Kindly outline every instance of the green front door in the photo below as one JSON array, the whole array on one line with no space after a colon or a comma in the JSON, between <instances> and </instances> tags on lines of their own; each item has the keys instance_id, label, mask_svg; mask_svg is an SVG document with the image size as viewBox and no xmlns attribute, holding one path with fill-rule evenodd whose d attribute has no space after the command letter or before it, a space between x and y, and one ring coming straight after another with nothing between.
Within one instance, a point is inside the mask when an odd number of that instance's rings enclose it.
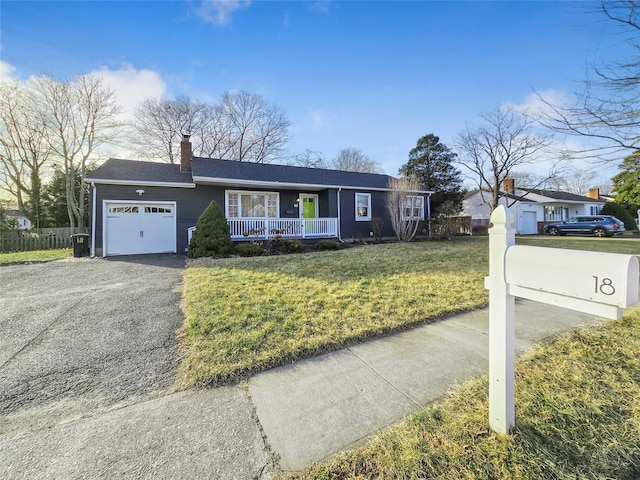
<instances>
[{"instance_id":1,"label":"green front door","mask_svg":"<svg viewBox=\"0 0 640 480\"><path fill-rule=\"evenodd\" d=\"M303 218L316 218L316 197L303 197Z\"/></svg>"},{"instance_id":2,"label":"green front door","mask_svg":"<svg viewBox=\"0 0 640 480\"><path fill-rule=\"evenodd\" d=\"M315 220L318 216L318 196L310 194L301 194L300 197L302 205L301 216L305 219L303 228L305 236L316 234L318 227Z\"/></svg>"}]
</instances>

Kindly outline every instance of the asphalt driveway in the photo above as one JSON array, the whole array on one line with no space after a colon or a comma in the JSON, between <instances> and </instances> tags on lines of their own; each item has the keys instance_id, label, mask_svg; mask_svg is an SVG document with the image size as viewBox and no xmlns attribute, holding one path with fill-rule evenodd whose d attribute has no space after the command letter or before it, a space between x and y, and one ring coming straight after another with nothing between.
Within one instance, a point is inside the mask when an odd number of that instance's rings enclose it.
<instances>
[{"instance_id":1,"label":"asphalt driveway","mask_svg":"<svg viewBox=\"0 0 640 480\"><path fill-rule=\"evenodd\" d=\"M178 349L176 333L183 321L180 305L181 269L184 265L184 258L171 255L130 258L125 260L73 259L50 263L2 267L0 271L2 292L0 303L0 412L3 417L0 427L0 436L22 433L50 426L126 403L131 403L165 392L173 383L178 363Z\"/></svg>"},{"instance_id":2,"label":"asphalt driveway","mask_svg":"<svg viewBox=\"0 0 640 480\"><path fill-rule=\"evenodd\" d=\"M49 263L0 267L0 478L109 478L115 475L125 478L257 478L265 473L266 455L252 407L245 393L239 388L171 393L179 361L177 331L184 321L180 307L182 271L186 259L175 255L152 255L102 259L74 258Z\"/></svg>"}]
</instances>

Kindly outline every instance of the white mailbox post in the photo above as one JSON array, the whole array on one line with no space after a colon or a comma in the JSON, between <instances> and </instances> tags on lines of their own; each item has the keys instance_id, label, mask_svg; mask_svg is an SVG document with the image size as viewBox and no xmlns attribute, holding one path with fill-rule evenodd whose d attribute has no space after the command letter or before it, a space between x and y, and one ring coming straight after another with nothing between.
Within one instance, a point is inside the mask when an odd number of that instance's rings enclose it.
<instances>
[{"instance_id":1,"label":"white mailbox post","mask_svg":"<svg viewBox=\"0 0 640 480\"><path fill-rule=\"evenodd\" d=\"M515 296L613 319L620 319L624 309L638 301L639 272L638 258L633 255L627 255L515 245L515 232L512 213L502 205L491 214L489 275L485 280L485 286L489 291L489 414L490 426L494 431L506 434L515 425L514 392L514 368L515 360L514 337L514 318Z\"/></svg>"}]
</instances>

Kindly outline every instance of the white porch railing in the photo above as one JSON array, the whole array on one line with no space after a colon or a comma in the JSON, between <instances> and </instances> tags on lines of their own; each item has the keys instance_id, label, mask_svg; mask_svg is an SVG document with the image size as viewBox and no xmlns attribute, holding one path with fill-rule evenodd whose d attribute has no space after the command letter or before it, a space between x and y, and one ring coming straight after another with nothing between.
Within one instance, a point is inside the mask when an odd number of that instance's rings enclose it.
<instances>
[{"instance_id":1,"label":"white porch railing","mask_svg":"<svg viewBox=\"0 0 640 480\"><path fill-rule=\"evenodd\" d=\"M337 237L338 227L338 218L297 219L269 218L228 218L227 221L229 227L232 240L251 239L267 239L279 236L282 238L318 238Z\"/></svg>"}]
</instances>

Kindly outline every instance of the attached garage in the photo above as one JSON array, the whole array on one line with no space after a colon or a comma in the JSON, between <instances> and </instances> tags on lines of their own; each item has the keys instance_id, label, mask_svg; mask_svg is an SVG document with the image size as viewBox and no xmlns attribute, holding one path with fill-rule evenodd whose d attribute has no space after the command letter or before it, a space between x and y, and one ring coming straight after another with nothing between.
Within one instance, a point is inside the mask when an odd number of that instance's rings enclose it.
<instances>
[{"instance_id":1,"label":"attached garage","mask_svg":"<svg viewBox=\"0 0 640 480\"><path fill-rule=\"evenodd\" d=\"M103 252L103 256L142 254L161 253L176 253L176 202L140 202L105 200L103 204Z\"/></svg>"}]
</instances>

